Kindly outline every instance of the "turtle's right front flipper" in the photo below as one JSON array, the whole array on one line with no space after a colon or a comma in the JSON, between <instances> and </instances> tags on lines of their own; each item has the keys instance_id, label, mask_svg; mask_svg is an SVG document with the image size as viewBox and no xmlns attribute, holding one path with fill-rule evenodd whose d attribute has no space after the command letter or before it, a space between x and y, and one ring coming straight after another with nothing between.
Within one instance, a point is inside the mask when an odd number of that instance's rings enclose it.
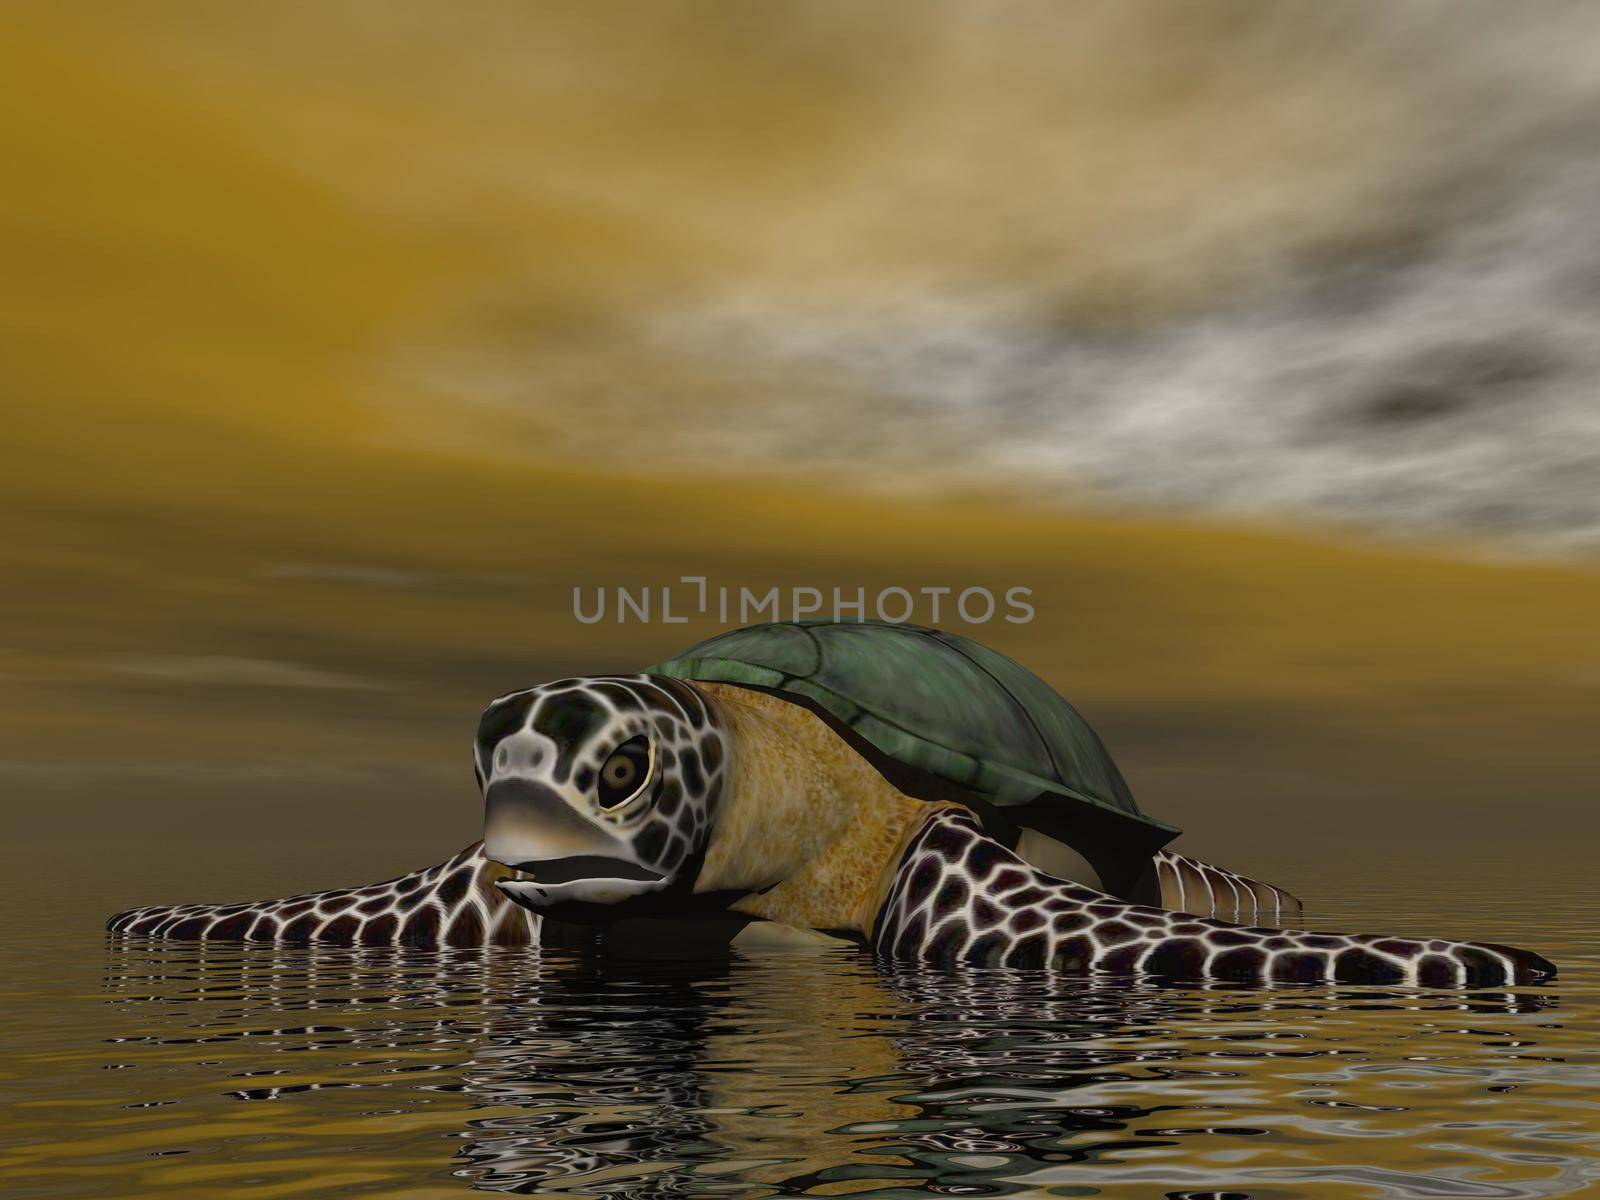
<instances>
[{"instance_id":1,"label":"turtle's right front flipper","mask_svg":"<svg viewBox=\"0 0 1600 1200\"><path fill-rule=\"evenodd\" d=\"M481 843L476 843L445 862L367 887L307 893L273 900L221 905L154 905L121 912L108 919L107 930L122 936L196 940L309 942L364 945L385 944L475 946L493 944L527 944L536 940L536 918L508 899L494 883L513 875L507 868L484 857Z\"/></svg>"}]
</instances>

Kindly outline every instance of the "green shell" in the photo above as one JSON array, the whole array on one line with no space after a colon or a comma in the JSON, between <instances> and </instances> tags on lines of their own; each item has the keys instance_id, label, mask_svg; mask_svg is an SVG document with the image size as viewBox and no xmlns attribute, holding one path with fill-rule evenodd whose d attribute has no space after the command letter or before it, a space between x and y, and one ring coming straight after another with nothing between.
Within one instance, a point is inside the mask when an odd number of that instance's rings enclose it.
<instances>
[{"instance_id":1,"label":"green shell","mask_svg":"<svg viewBox=\"0 0 1600 1200\"><path fill-rule=\"evenodd\" d=\"M845 734L853 734L890 759L972 793L1019 824L1059 834L1064 828L1089 824L1133 854L1145 856L1180 832L1143 814L1108 751L1081 715L1045 682L1013 660L960 635L906 624L814 620L752 626L710 638L647 671L671 677L760 687L807 705Z\"/></svg>"}]
</instances>

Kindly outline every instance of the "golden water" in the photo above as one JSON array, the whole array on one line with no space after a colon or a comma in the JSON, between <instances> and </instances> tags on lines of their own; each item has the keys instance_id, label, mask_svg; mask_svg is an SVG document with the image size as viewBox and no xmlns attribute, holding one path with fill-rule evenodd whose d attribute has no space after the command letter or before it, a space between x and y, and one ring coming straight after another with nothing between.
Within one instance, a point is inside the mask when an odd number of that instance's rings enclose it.
<instances>
[{"instance_id":1,"label":"golden water","mask_svg":"<svg viewBox=\"0 0 1600 1200\"><path fill-rule=\"evenodd\" d=\"M1317 925L1471 932L1535 945L1563 968L1556 984L1515 994L1328 987L1173 988L1006 971L935 972L881 966L859 952L777 953L723 962L585 960L569 953L384 951L107 942L97 928L96 876L133 874L148 864L84 861L61 846L9 864L13 893L39 897L8 912L1 974L6 1016L4 1192L9 1196L454 1196L473 1190L588 1197L827 1195L1105 1195L1117 1197L1543 1197L1592 1195L1600 1186L1600 919L1582 870L1532 862L1279 862L1276 874L1309 896ZM1475 877L1508 866L1538 874L1538 886L1500 894L1471 886ZM227 874L215 860L181 869L172 855L168 887Z\"/></svg>"}]
</instances>

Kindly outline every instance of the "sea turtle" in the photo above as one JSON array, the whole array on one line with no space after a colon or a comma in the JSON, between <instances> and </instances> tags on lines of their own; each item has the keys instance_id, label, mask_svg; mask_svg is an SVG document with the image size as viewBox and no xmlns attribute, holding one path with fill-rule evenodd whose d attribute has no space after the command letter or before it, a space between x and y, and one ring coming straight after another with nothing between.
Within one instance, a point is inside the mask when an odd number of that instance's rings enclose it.
<instances>
[{"instance_id":1,"label":"sea turtle","mask_svg":"<svg viewBox=\"0 0 1600 1200\"><path fill-rule=\"evenodd\" d=\"M187 938L472 945L567 939L577 930L647 929L649 940L675 954L702 938L733 941L855 939L889 958L1182 977L1496 986L1540 981L1555 969L1537 954L1507 946L1381 936L1311 933L1226 922L1297 915L1300 904L1283 891L1164 850L1179 830L1143 814L1106 749L1077 711L1040 679L1009 658L954 633L884 622L797 621L758 625L716 636L637 675L565 679L499 696L482 714L473 759L486 807L485 839L443 863L381 884L249 904L145 907L114 915L108 927L119 934Z\"/></svg>"}]
</instances>

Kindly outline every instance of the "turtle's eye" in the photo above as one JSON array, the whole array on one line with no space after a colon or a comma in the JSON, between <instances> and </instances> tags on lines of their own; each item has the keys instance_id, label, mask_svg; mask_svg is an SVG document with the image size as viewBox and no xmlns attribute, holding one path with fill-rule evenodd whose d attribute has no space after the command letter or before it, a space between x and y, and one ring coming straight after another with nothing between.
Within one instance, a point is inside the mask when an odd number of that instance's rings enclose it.
<instances>
[{"instance_id":1,"label":"turtle's eye","mask_svg":"<svg viewBox=\"0 0 1600 1200\"><path fill-rule=\"evenodd\" d=\"M598 801L602 808L611 809L617 807L634 797L648 780L650 761L650 749L648 737L641 735L624 742L606 760L600 770L597 785Z\"/></svg>"}]
</instances>

